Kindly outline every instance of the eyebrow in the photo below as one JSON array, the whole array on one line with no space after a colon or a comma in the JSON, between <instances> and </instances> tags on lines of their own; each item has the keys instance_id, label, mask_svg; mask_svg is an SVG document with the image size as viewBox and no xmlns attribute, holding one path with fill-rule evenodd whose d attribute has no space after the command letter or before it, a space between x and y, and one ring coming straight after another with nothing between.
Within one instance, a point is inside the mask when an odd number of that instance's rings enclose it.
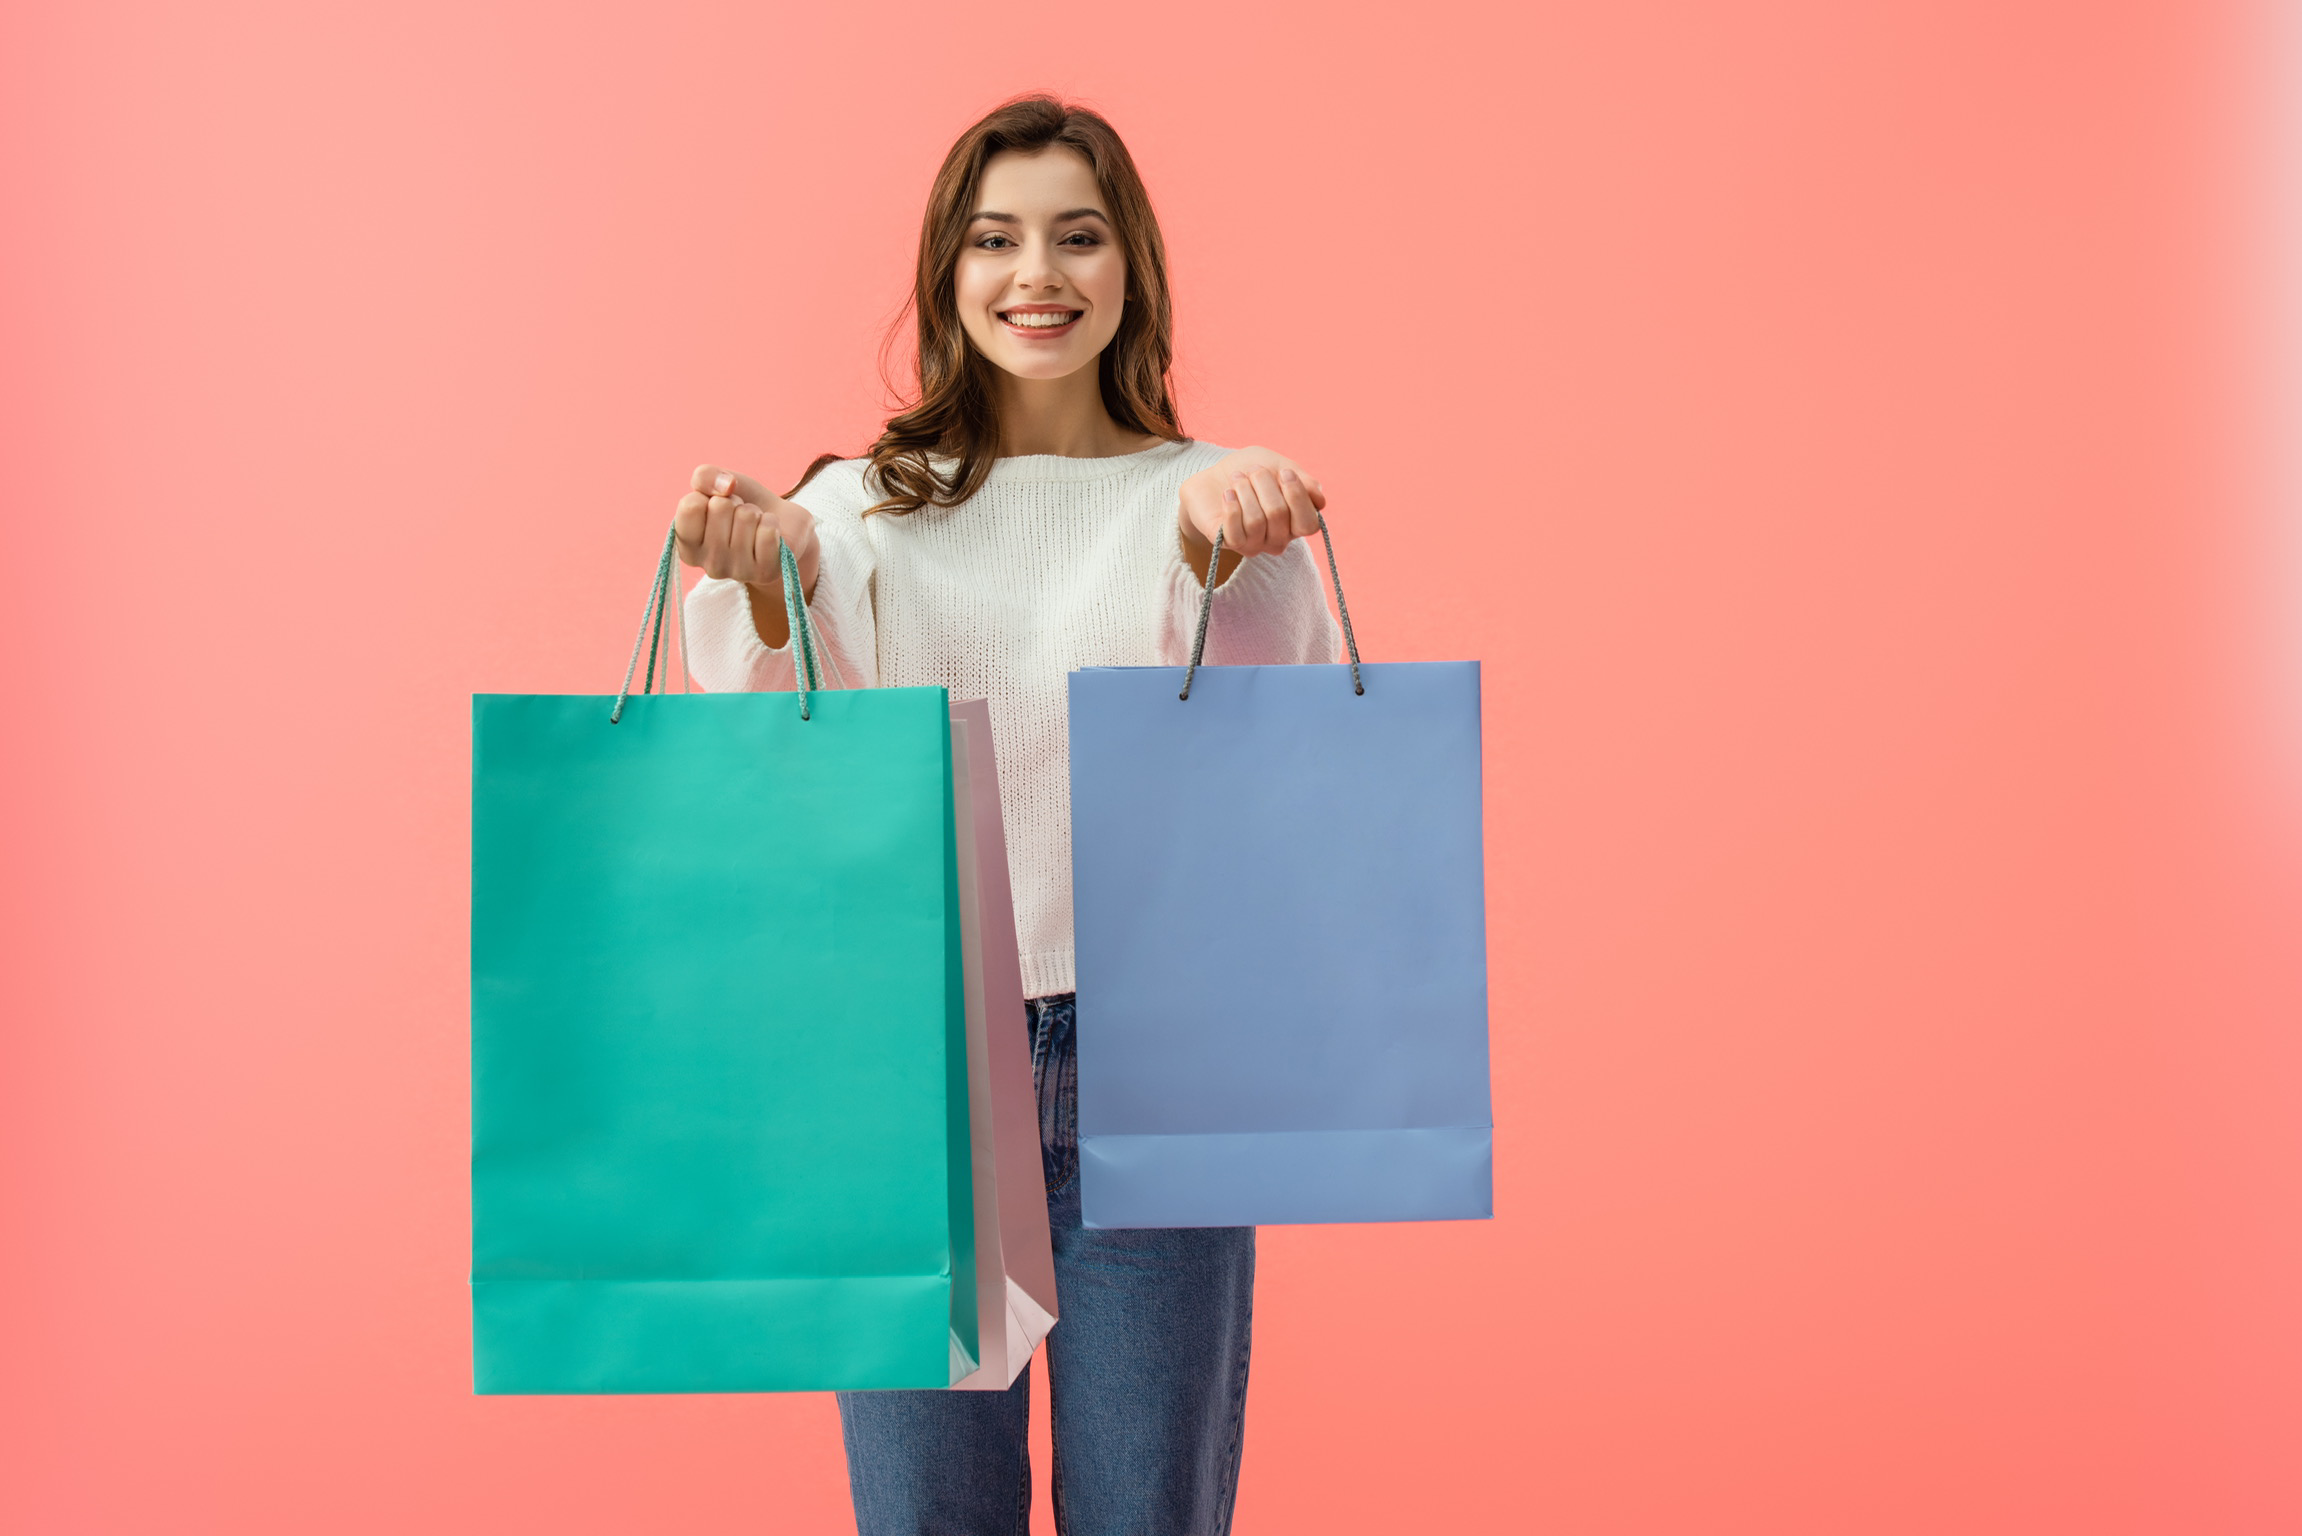
<instances>
[{"instance_id":1,"label":"eyebrow","mask_svg":"<svg viewBox=\"0 0 2302 1536\"><path fill-rule=\"evenodd\" d=\"M1076 208L1056 215L1054 222L1061 223L1083 218L1093 218L1108 225L1109 221L1099 208ZM985 220L1019 225L1022 221L1019 216L1004 212L982 211L972 215L973 220Z\"/></svg>"}]
</instances>

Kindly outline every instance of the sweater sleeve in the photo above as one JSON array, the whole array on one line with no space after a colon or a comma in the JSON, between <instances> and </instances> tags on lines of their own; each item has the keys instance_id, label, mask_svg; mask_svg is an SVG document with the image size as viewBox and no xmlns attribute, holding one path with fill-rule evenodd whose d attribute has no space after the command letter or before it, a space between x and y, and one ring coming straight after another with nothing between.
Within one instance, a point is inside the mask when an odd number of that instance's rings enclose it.
<instances>
[{"instance_id":1,"label":"sweater sleeve","mask_svg":"<svg viewBox=\"0 0 2302 1536\"><path fill-rule=\"evenodd\" d=\"M1341 658L1341 631L1328 609L1321 571L1307 539L1297 539L1277 554L1246 557L1214 594L1203 661L1212 665L1333 663ZM1202 602L1204 572L1190 569L1175 538L1170 534L1162 577L1166 598L1160 632L1160 664L1187 664Z\"/></svg>"},{"instance_id":2,"label":"sweater sleeve","mask_svg":"<svg viewBox=\"0 0 2302 1536\"><path fill-rule=\"evenodd\" d=\"M817 582L806 607L818 641L820 669L827 687L876 687L878 674L873 591L875 569L872 545L858 513L869 500L863 495L860 472L851 462L830 466L793 500L815 514L820 555ZM704 578L688 594L685 604L693 676L710 692L791 690L797 678L796 653L790 642L773 650L764 644L752 620L747 586L735 580Z\"/></svg>"}]
</instances>

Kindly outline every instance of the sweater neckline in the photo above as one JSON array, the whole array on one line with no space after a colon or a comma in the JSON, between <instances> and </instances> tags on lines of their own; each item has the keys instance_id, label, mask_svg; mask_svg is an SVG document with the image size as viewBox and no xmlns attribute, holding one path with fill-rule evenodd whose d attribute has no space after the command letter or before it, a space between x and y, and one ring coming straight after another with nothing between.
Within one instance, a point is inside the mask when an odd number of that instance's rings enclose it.
<instances>
[{"instance_id":1,"label":"sweater neckline","mask_svg":"<svg viewBox=\"0 0 2302 1536\"><path fill-rule=\"evenodd\" d=\"M1078 482L1114 478L1153 465L1165 457L1185 451L1194 444L1192 439L1179 439L1121 455L1082 458L1051 454L1017 455L993 459L985 485L1045 482Z\"/></svg>"}]
</instances>

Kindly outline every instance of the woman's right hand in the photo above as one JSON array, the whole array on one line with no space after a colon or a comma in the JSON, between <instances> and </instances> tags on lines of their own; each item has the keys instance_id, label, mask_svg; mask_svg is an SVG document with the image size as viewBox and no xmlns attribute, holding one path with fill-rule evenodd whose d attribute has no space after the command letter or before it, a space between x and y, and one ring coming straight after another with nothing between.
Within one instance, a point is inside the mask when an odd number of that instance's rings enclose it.
<instances>
[{"instance_id":1,"label":"woman's right hand","mask_svg":"<svg viewBox=\"0 0 2302 1536\"><path fill-rule=\"evenodd\" d=\"M790 546L798 566L803 593L812 597L821 559L813 515L805 508L775 495L749 477L706 463L693 472L690 489L675 508L676 546L681 560L710 576L746 582L753 623L764 645L779 650L789 641L789 623L781 580L778 538Z\"/></svg>"},{"instance_id":2,"label":"woman's right hand","mask_svg":"<svg viewBox=\"0 0 2302 1536\"><path fill-rule=\"evenodd\" d=\"M814 516L805 508L775 495L749 477L706 463L693 472L690 491L679 500L674 514L679 559L713 577L738 580L770 592L780 613L782 597L778 538L790 546L798 564L804 592L812 594L820 559Z\"/></svg>"}]
</instances>

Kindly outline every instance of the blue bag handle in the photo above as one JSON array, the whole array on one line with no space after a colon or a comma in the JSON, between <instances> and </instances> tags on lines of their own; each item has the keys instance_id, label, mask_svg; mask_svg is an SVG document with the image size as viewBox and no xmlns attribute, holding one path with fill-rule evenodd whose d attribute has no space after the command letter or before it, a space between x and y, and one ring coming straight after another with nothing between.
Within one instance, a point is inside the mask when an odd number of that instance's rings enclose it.
<instances>
[{"instance_id":1,"label":"blue bag handle","mask_svg":"<svg viewBox=\"0 0 2302 1536\"><path fill-rule=\"evenodd\" d=\"M1195 672L1201 664L1223 542L1223 531L1219 526L1212 542L1192 651L1178 699L1188 701ZM1318 530L1322 538L1342 629L1348 651L1355 695L1364 695L1360 658L1347 609L1328 526L1328 515L1322 511Z\"/></svg>"}]
</instances>

